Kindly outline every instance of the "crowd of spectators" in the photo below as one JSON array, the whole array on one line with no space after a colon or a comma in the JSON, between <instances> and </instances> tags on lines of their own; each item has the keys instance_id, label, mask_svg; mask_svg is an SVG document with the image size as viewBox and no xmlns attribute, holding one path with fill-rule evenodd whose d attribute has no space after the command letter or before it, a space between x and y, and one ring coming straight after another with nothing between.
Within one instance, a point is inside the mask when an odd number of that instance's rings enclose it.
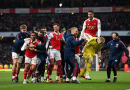
<instances>
[{"instance_id":1,"label":"crowd of spectators","mask_svg":"<svg viewBox=\"0 0 130 90\"><path fill-rule=\"evenodd\" d=\"M4 65L7 64L8 64L8 65L12 63L12 59L11 50L12 44L9 39L6 41L0 41L0 54L1 52L0 57L0 64Z\"/></svg>"},{"instance_id":2,"label":"crowd of spectators","mask_svg":"<svg viewBox=\"0 0 130 90\"><path fill-rule=\"evenodd\" d=\"M62 7L105 7L120 6L129 6L130 1L128 0L122 1L124 0L0 0L0 8L55 8L59 7L60 2L61 3L63 4Z\"/></svg>"},{"instance_id":3,"label":"crowd of spectators","mask_svg":"<svg viewBox=\"0 0 130 90\"><path fill-rule=\"evenodd\" d=\"M73 26L75 26L79 28L80 31L82 28L83 23L86 18L87 20L87 13L85 14L4 14L0 16L0 32L6 32L15 31L19 31L19 26L22 24L26 24L28 26L28 30L34 30L41 27L42 26L46 26L49 32L53 30L52 25L55 23L59 23L61 28L65 28L67 29ZM113 30L130 30L130 13L95 13L95 17L99 18L101 20L102 28L103 31L110 30L110 31Z\"/></svg>"}]
</instances>

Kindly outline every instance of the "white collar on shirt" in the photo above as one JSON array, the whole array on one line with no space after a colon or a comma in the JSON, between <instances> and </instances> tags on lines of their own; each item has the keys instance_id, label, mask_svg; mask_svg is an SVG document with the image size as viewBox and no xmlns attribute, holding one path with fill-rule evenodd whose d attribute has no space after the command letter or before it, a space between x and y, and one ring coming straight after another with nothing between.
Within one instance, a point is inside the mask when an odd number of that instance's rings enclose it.
<instances>
[{"instance_id":1,"label":"white collar on shirt","mask_svg":"<svg viewBox=\"0 0 130 90\"><path fill-rule=\"evenodd\" d=\"M58 36L60 33L59 31L58 33L54 31L54 34L55 32Z\"/></svg>"},{"instance_id":2,"label":"white collar on shirt","mask_svg":"<svg viewBox=\"0 0 130 90\"><path fill-rule=\"evenodd\" d=\"M92 17L94 18L91 20L88 18L89 21L92 21L96 18Z\"/></svg>"},{"instance_id":3,"label":"white collar on shirt","mask_svg":"<svg viewBox=\"0 0 130 90\"><path fill-rule=\"evenodd\" d=\"M31 42L31 43L35 43L37 40L36 38L35 41L32 42L32 39Z\"/></svg>"}]
</instances>

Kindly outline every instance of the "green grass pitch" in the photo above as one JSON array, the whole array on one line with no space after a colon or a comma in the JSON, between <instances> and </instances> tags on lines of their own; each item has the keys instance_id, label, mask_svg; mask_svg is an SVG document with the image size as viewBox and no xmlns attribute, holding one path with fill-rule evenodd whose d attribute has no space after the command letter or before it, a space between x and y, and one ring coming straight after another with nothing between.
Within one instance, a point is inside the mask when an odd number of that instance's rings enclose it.
<instances>
[{"instance_id":1,"label":"green grass pitch","mask_svg":"<svg viewBox=\"0 0 130 90\"><path fill-rule=\"evenodd\" d=\"M7 72L0 72L0 90L130 90L130 72L118 72L118 79L116 83L114 83L112 82L113 78L113 73L111 76L111 83L107 83L105 82L106 78L106 71L97 71L99 72L92 71L90 74L90 75L92 79L91 81L86 80L82 78L80 80L81 84L67 83L54 83L56 82L50 83L29 83L25 85L22 84L23 80L23 72L20 72L20 82L18 83L12 83L11 80L11 72L9 71ZM54 71L53 71L53 82L55 79L56 72Z\"/></svg>"}]
</instances>

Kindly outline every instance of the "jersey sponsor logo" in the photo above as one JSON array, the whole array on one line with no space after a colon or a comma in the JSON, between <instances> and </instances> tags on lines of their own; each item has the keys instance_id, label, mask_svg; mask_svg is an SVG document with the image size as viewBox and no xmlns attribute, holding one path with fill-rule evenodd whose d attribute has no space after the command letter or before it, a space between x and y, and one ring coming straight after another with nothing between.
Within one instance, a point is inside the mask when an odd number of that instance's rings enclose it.
<instances>
[{"instance_id":1,"label":"jersey sponsor logo","mask_svg":"<svg viewBox=\"0 0 130 90\"><path fill-rule=\"evenodd\" d=\"M117 49L119 45L120 44L116 44Z\"/></svg>"},{"instance_id":2,"label":"jersey sponsor logo","mask_svg":"<svg viewBox=\"0 0 130 90\"><path fill-rule=\"evenodd\" d=\"M58 38L56 35L56 40L62 40L62 38Z\"/></svg>"},{"instance_id":3,"label":"jersey sponsor logo","mask_svg":"<svg viewBox=\"0 0 130 90\"><path fill-rule=\"evenodd\" d=\"M118 60L115 60L116 63Z\"/></svg>"},{"instance_id":4,"label":"jersey sponsor logo","mask_svg":"<svg viewBox=\"0 0 130 90\"><path fill-rule=\"evenodd\" d=\"M95 26L87 26L87 28L91 30L91 29L95 29L97 27Z\"/></svg>"}]
</instances>

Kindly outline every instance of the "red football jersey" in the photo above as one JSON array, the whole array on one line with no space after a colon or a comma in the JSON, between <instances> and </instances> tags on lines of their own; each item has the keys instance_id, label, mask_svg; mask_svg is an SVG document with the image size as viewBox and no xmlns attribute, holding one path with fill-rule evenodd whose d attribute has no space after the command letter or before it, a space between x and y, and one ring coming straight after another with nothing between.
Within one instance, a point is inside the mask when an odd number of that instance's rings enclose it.
<instances>
[{"instance_id":1,"label":"red football jersey","mask_svg":"<svg viewBox=\"0 0 130 90\"><path fill-rule=\"evenodd\" d=\"M25 57L26 56L30 58L32 58L36 56L37 54L37 52L32 51L28 49L27 49L25 53ZM29 44L29 45L32 44L35 46L37 46L41 43L40 40L36 39L33 43L30 39Z\"/></svg>"},{"instance_id":2,"label":"red football jersey","mask_svg":"<svg viewBox=\"0 0 130 90\"><path fill-rule=\"evenodd\" d=\"M77 46L75 50L75 54L81 53L80 52L80 46Z\"/></svg>"},{"instance_id":3,"label":"red football jersey","mask_svg":"<svg viewBox=\"0 0 130 90\"><path fill-rule=\"evenodd\" d=\"M77 46L75 50L75 54L76 54L80 53L80 46L81 45ZM79 41L78 37L76 40Z\"/></svg>"},{"instance_id":4,"label":"red football jersey","mask_svg":"<svg viewBox=\"0 0 130 90\"><path fill-rule=\"evenodd\" d=\"M45 35L46 39L48 39L48 35L47 34Z\"/></svg>"},{"instance_id":5,"label":"red football jersey","mask_svg":"<svg viewBox=\"0 0 130 90\"><path fill-rule=\"evenodd\" d=\"M52 34L51 32L52 39L51 37L50 43L53 48L54 49L61 50L61 42L63 34L60 33L58 34L54 32Z\"/></svg>"},{"instance_id":6,"label":"red football jersey","mask_svg":"<svg viewBox=\"0 0 130 90\"><path fill-rule=\"evenodd\" d=\"M92 35L94 37L95 37L98 30L97 26L98 24L98 19L96 18L94 18L91 22L88 18L85 22L86 24L85 33Z\"/></svg>"}]
</instances>

